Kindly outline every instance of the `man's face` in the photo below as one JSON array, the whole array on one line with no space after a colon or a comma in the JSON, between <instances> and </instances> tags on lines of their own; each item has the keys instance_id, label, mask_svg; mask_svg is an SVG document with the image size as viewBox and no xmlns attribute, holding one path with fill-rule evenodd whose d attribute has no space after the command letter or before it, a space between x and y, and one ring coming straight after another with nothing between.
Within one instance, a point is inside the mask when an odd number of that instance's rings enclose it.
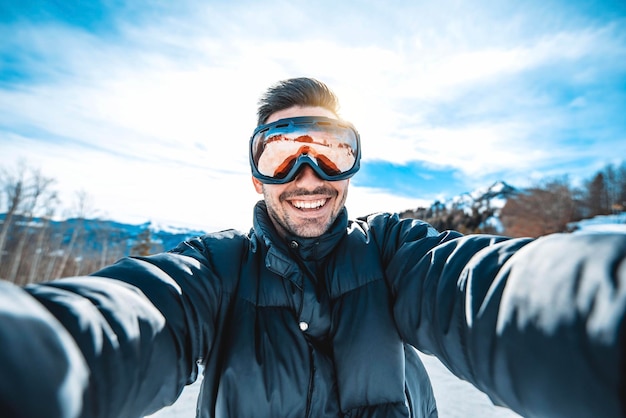
<instances>
[{"instance_id":1,"label":"man's face","mask_svg":"<svg viewBox=\"0 0 626 418\"><path fill-rule=\"evenodd\" d=\"M305 165L299 172L294 180L285 184L263 184L257 178L252 178L256 191L264 196L269 215L279 233L284 236L288 233L301 237L317 237L326 232L334 222L346 202L349 179L336 181L326 181L319 178L309 165ZM338 119L334 113L324 108L318 107L293 107L273 113L265 123L269 123L286 118L304 116L320 116Z\"/></svg>"}]
</instances>

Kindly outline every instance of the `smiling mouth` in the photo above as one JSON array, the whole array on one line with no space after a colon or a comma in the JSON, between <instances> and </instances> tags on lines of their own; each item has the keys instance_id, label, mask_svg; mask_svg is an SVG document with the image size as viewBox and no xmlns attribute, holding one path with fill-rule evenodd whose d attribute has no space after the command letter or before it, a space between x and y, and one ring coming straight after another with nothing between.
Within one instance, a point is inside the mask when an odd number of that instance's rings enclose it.
<instances>
[{"instance_id":1,"label":"smiling mouth","mask_svg":"<svg viewBox=\"0 0 626 418\"><path fill-rule=\"evenodd\" d=\"M289 203L294 207L301 210L316 210L320 209L325 206L329 199L324 197L324 199L310 200L293 200Z\"/></svg>"}]
</instances>

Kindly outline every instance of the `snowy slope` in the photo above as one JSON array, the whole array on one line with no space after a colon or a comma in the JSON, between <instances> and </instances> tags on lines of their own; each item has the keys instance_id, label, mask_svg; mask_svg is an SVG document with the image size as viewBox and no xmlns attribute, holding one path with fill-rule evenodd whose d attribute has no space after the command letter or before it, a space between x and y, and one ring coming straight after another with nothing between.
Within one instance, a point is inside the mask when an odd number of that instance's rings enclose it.
<instances>
[{"instance_id":1,"label":"snowy slope","mask_svg":"<svg viewBox=\"0 0 626 418\"><path fill-rule=\"evenodd\" d=\"M575 232L603 232L610 231L626 233L626 212L610 215L597 216L593 218L581 220L581 221L569 224L570 229Z\"/></svg>"}]
</instances>

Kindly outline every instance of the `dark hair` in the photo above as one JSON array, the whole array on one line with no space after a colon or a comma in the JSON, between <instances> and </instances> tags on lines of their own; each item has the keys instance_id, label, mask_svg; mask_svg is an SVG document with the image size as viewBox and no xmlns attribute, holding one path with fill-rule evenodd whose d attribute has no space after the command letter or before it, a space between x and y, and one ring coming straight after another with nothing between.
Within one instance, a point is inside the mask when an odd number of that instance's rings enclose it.
<instances>
[{"instance_id":1,"label":"dark hair","mask_svg":"<svg viewBox=\"0 0 626 418\"><path fill-rule=\"evenodd\" d=\"M339 105L337 96L323 83L317 80L310 78L300 77L280 81L269 88L261 98L258 103L258 125L264 125L272 113L295 106L303 106L322 107L331 111L338 116Z\"/></svg>"}]
</instances>

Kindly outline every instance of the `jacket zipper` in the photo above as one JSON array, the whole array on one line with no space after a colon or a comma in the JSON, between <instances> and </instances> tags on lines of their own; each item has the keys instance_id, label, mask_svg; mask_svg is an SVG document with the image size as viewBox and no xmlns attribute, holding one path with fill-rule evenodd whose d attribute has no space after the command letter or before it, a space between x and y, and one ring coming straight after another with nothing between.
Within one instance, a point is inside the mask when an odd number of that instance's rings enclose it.
<instances>
[{"instance_id":1,"label":"jacket zipper","mask_svg":"<svg viewBox=\"0 0 626 418\"><path fill-rule=\"evenodd\" d=\"M310 375L308 389L305 416L307 418L311 417L312 399L314 383L314 375L316 371L314 361L313 349L310 343L307 338L307 343L309 351L310 365L311 363L310 371Z\"/></svg>"}]
</instances>

